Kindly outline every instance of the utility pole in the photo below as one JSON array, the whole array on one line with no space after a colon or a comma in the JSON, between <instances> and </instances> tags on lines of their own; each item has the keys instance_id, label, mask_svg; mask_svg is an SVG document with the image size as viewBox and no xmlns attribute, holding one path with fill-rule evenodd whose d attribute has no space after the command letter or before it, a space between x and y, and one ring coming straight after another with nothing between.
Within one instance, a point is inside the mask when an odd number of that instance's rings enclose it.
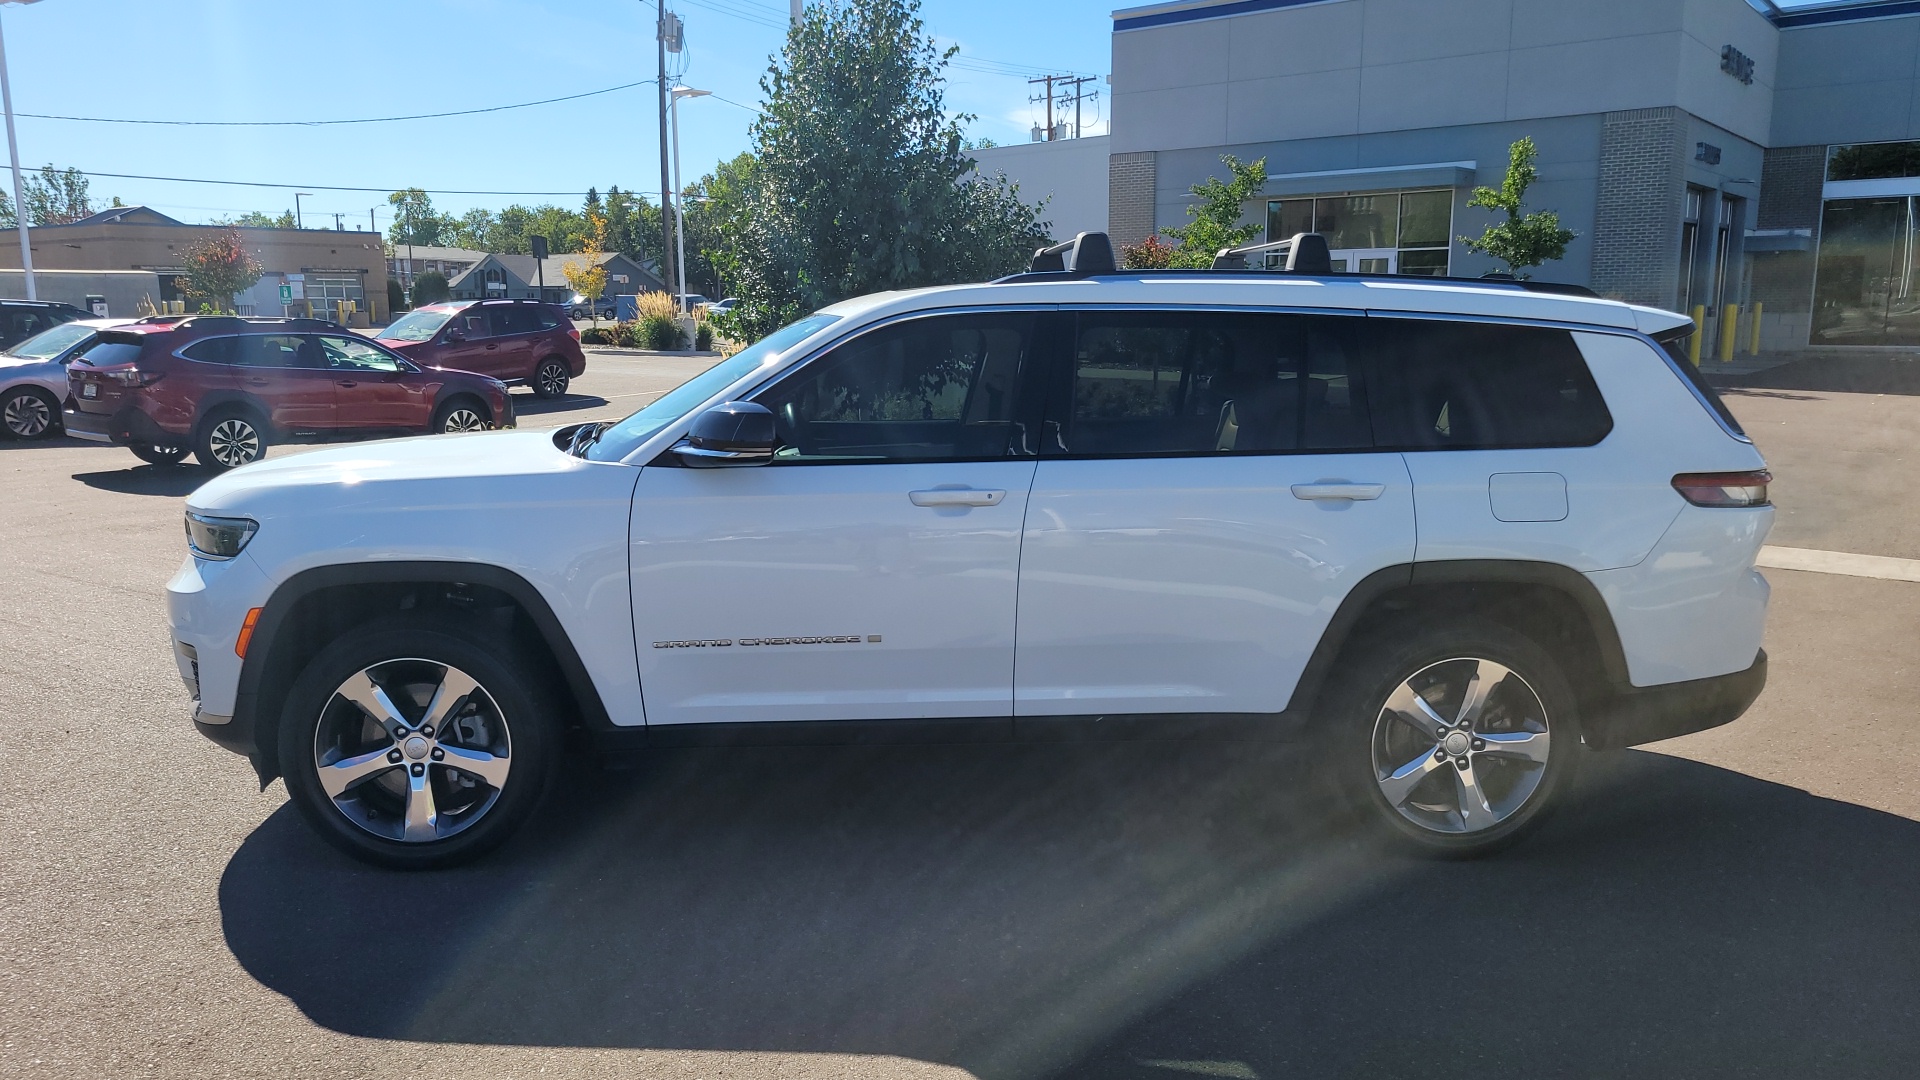
<instances>
[{"instance_id":1,"label":"utility pole","mask_svg":"<svg viewBox=\"0 0 1920 1080\"><path fill-rule=\"evenodd\" d=\"M1029 85L1044 83L1046 87L1044 98L1046 105L1046 119L1045 133L1042 141L1053 141L1054 129L1054 121L1053 90L1056 80L1065 80L1065 76L1048 75L1040 78L1029 79ZM1038 96L1029 98L1034 103L1042 99Z\"/></svg>"},{"instance_id":2,"label":"utility pole","mask_svg":"<svg viewBox=\"0 0 1920 1080\"><path fill-rule=\"evenodd\" d=\"M669 32L664 0L657 0L657 32L659 124L662 230L662 245L658 262L663 283L667 286L669 295L677 295L671 282L672 220L668 214L668 203L671 192L668 120L669 92L666 69L666 57Z\"/></svg>"},{"instance_id":3,"label":"utility pole","mask_svg":"<svg viewBox=\"0 0 1920 1080\"><path fill-rule=\"evenodd\" d=\"M1073 91L1074 117L1074 138L1082 138L1082 122L1081 103L1087 95L1080 87L1085 83L1095 81L1093 76L1083 76L1070 79L1063 79L1062 82L1072 87Z\"/></svg>"},{"instance_id":4,"label":"utility pole","mask_svg":"<svg viewBox=\"0 0 1920 1080\"><path fill-rule=\"evenodd\" d=\"M344 215L339 212L332 212L334 217L336 218L336 231L344 231L343 220Z\"/></svg>"},{"instance_id":5,"label":"utility pole","mask_svg":"<svg viewBox=\"0 0 1920 1080\"><path fill-rule=\"evenodd\" d=\"M377 224L375 218L376 208L369 208L369 215L370 231L378 234Z\"/></svg>"},{"instance_id":6,"label":"utility pole","mask_svg":"<svg viewBox=\"0 0 1920 1080\"><path fill-rule=\"evenodd\" d=\"M803 9L804 5L804 0L791 0L790 8L791 14L791 23L794 27L800 25L804 17Z\"/></svg>"},{"instance_id":7,"label":"utility pole","mask_svg":"<svg viewBox=\"0 0 1920 1080\"><path fill-rule=\"evenodd\" d=\"M1071 88L1074 107L1074 138L1081 136L1081 101L1087 95L1080 88L1084 83L1096 81L1092 76L1075 77L1069 74L1062 74L1029 79L1030 85L1045 84L1045 94L1030 97L1029 101L1037 103L1044 100L1046 105L1046 126L1043 141L1054 141L1056 130L1054 118L1055 112L1055 84L1064 87L1060 96L1063 106L1067 96L1066 88Z\"/></svg>"}]
</instances>

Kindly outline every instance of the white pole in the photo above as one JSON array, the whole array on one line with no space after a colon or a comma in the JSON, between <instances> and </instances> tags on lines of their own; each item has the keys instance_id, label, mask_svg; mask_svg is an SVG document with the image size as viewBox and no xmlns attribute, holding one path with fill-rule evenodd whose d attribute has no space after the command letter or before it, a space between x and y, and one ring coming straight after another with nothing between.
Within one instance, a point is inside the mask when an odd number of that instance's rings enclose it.
<instances>
[{"instance_id":1,"label":"white pole","mask_svg":"<svg viewBox=\"0 0 1920 1080\"><path fill-rule=\"evenodd\" d=\"M684 230L684 214L683 199L680 189L680 170L677 113L680 94L674 93L670 107L673 148L672 162L674 191L673 202L676 231L677 265L676 276L679 284L680 296L676 298L676 308L680 310L686 303L685 297L688 293L685 271Z\"/></svg>"},{"instance_id":2,"label":"white pole","mask_svg":"<svg viewBox=\"0 0 1920 1080\"><path fill-rule=\"evenodd\" d=\"M791 24L798 25L803 21L803 8L804 0L791 0L790 8L791 16Z\"/></svg>"},{"instance_id":3,"label":"white pole","mask_svg":"<svg viewBox=\"0 0 1920 1080\"><path fill-rule=\"evenodd\" d=\"M23 185L5 55L4 35L0 32L0 102L4 103L5 122L13 180L13 198L20 244L26 299L37 300L36 282L33 269Z\"/></svg>"}]
</instances>

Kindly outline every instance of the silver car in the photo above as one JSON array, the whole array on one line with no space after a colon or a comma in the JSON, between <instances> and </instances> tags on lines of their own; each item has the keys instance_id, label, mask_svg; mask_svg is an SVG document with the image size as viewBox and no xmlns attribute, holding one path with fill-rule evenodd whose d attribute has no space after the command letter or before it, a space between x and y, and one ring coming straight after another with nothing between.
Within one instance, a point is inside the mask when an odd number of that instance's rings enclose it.
<instances>
[{"instance_id":1,"label":"silver car","mask_svg":"<svg viewBox=\"0 0 1920 1080\"><path fill-rule=\"evenodd\" d=\"M91 345L99 330L128 323L128 319L100 318L78 320L54 326L22 341L0 353L0 428L6 435L21 439L45 438L58 430L63 401L68 391L67 364Z\"/></svg>"}]
</instances>

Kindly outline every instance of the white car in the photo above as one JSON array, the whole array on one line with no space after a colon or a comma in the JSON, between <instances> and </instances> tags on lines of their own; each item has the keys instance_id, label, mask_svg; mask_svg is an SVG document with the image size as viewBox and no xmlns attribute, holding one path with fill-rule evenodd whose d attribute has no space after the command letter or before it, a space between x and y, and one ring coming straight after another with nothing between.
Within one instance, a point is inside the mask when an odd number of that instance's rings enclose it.
<instances>
[{"instance_id":1,"label":"white car","mask_svg":"<svg viewBox=\"0 0 1920 1080\"><path fill-rule=\"evenodd\" d=\"M0 354L0 429L16 439L36 439L48 437L59 432L63 401L68 391L67 365L93 342L98 330L124 324L128 319L96 318L61 323L21 341Z\"/></svg>"},{"instance_id":2,"label":"white car","mask_svg":"<svg viewBox=\"0 0 1920 1080\"><path fill-rule=\"evenodd\" d=\"M393 866L445 865L489 848L526 818L555 773L564 734L610 750L712 741L1124 737L1165 732L1306 740L1307 760L1387 833L1426 851L1467 855L1506 845L1542 821L1587 749L1627 746L1730 722L1761 692L1767 584L1753 564L1773 517L1763 458L1675 347L1692 326L1684 316L1521 283L1234 271L1116 271L1096 234L1053 267L991 283L860 297L797 320L617 423L344 446L255 464L211 480L188 499L189 556L167 588L174 644L203 735L250 757L264 783L280 775L308 823L348 853Z\"/></svg>"}]
</instances>

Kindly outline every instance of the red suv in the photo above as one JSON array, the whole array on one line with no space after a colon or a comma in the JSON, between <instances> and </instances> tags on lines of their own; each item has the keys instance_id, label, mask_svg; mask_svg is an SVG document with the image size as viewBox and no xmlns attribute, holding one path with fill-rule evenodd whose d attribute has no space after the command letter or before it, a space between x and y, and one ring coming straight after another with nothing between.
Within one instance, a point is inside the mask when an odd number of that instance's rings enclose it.
<instances>
[{"instance_id":1,"label":"red suv","mask_svg":"<svg viewBox=\"0 0 1920 1080\"><path fill-rule=\"evenodd\" d=\"M585 360L578 332L561 306L528 300L483 300L439 303L421 306L378 332L378 342L424 365L456 368L481 373L511 384L527 384L543 399L564 396L571 380L584 372Z\"/></svg>"},{"instance_id":2,"label":"red suv","mask_svg":"<svg viewBox=\"0 0 1920 1080\"><path fill-rule=\"evenodd\" d=\"M296 435L318 436L466 431L515 426L507 387L497 380L469 372L424 368L334 323L317 320L176 316L151 318L101 331L97 341L67 368L68 395L63 416L67 435L128 446L140 459L157 464L177 464L191 449L205 466L224 470L259 459L270 442Z\"/></svg>"}]
</instances>

